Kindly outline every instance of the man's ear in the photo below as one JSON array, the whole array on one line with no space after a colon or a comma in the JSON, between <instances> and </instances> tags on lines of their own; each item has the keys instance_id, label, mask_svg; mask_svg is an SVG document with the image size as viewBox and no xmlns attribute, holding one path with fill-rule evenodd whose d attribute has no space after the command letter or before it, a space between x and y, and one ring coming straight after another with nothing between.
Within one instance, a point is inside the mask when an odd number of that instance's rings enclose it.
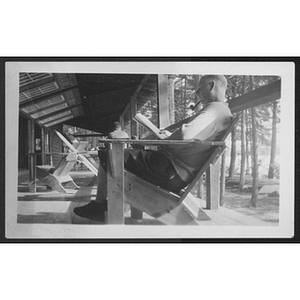
<instances>
[{"instance_id":1,"label":"man's ear","mask_svg":"<svg viewBox=\"0 0 300 300\"><path fill-rule=\"evenodd\" d=\"M215 85L215 83L216 82L213 81L209 82L210 90L211 91L212 91Z\"/></svg>"}]
</instances>

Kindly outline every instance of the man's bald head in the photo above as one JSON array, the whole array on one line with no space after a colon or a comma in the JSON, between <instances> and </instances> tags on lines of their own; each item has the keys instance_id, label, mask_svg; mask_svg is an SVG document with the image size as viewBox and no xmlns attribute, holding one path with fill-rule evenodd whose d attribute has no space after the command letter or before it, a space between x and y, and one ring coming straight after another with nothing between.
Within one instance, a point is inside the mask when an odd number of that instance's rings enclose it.
<instances>
[{"instance_id":1,"label":"man's bald head","mask_svg":"<svg viewBox=\"0 0 300 300\"><path fill-rule=\"evenodd\" d=\"M217 82L221 86L226 87L227 89L227 85L228 83L226 77L223 75L205 75L203 76L202 76L199 82L199 85L213 81Z\"/></svg>"},{"instance_id":2,"label":"man's bald head","mask_svg":"<svg viewBox=\"0 0 300 300\"><path fill-rule=\"evenodd\" d=\"M205 104L209 102L224 102L227 88L227 80L225 76L223 75L205 75L201 77L201 78L198 85L197 95L201 100L202 103Z\"/></svg>"}]
</instances>

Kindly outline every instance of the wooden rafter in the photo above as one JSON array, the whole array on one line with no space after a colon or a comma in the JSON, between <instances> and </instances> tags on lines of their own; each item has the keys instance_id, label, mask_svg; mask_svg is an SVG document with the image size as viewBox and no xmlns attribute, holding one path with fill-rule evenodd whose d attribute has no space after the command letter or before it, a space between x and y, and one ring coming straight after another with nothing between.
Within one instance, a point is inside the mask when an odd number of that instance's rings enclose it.
<instances>
[{"instance_id":1,"label":"wooden rafter","mask_svg":"<svg viewBox=\"0 0 300 300\"><path fill-rule=\"evenodd\" d=\"M228 101L229 105L229 107L233 113L234 113L257 106L270 102L272 102L281 98L281 80L277 80L273 82L256 89L243 95Z\"/></svg>"},{"instance_id":2,"label":"wooden rafter","mask_svg":"<svg viewBox=\"0 0 300 300\"><path fill-rule=\"evenodd\" d=\"M79 105L70 106L70 107L63 108L59 110L54 111L48 114L46 114L42 116L37 118L36 120L41 121L44 119L55 116L56 115L63 113L70 110L71 111L75 108L82 107L81 104L77 104Z\"/></svg>"},{"instance_id":3,"label":"wooden rafter","mask_svg":"<svg viewBox=\"0 0 300 300\"><path fill-rule=\"evenodd\" d=\"M22 93L32 89L37 88L50 83L55 82L55 80L54 76L50 76L41 80L35 81L27 84L23 86L20 86L20 93Z\"/></svg>"},{"instance_id":4,"label":"wooden rafter","mask_svg":"<svg viewBox=\"0 0 300 300\"><path fill-rule=\"evenodd\" d=\"M29 105L27 104L37 103L50 99L56 96L59 96L66 92L74 89L78 87L76 84L75 86L71 86L63 89L58 90L54 92L43 95L42 96L31 99L24 101L19 105L20 109L24 108Z\"/></svg>"}]
</instances>

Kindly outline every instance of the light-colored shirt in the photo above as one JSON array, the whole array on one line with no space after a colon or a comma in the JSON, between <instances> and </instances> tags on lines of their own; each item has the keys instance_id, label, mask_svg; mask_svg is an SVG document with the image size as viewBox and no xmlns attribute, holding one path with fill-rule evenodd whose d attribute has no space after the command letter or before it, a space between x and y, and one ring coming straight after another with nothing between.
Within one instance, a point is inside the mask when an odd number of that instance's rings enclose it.
<instances>
[{"instance_id":1,"label":"light-colored shirt","mask_svg":"<svg viewBox=\"0 0 300 300\"><path fill-rule=\"evenodd\" d=\"M182 140L195 139L203 141L217 141L221 139L231 123L232 115L227 103L219 102L211 102L207 104L197 113L190 119L188 123L184 124L168 137L167 139L174 140ZM191 144L185 145L163 145L161 148L170 155L173 165L177 172L185 181L190 180L206 161L211 153L212 146L207 146Z\"/></svg>"},{"instance_id":2,"label":"light-colored shirt","mask_svg":"<svg viewBox=\"0 0 300 300\"><path fill-rule=\"evenodd\" d=\"M129 135L124 131L120 130L116 130L114 131L109 133L107 137L109 139L120 139L124 138L125 139L129 139Z\"/></svg>"}]
</instances>

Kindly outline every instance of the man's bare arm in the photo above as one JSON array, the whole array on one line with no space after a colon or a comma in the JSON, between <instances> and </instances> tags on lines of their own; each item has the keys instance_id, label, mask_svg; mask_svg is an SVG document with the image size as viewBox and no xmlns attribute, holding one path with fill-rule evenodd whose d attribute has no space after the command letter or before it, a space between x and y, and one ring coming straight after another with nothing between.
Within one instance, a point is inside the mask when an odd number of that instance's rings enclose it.
<instances>
[{"instance_id":1,"label":"man's bare arm","mask_svg":"<svg viewBox=\"0 0 300 300\"><path fill-rule=\"evenodd\" d=\"M182 126L184 124L188 123L189 121L192 117L189 117L185 119L171 125L170 125L165 128L161 129L161 131L173 131L178 128Z\"/></svg>"}]
</instances>

